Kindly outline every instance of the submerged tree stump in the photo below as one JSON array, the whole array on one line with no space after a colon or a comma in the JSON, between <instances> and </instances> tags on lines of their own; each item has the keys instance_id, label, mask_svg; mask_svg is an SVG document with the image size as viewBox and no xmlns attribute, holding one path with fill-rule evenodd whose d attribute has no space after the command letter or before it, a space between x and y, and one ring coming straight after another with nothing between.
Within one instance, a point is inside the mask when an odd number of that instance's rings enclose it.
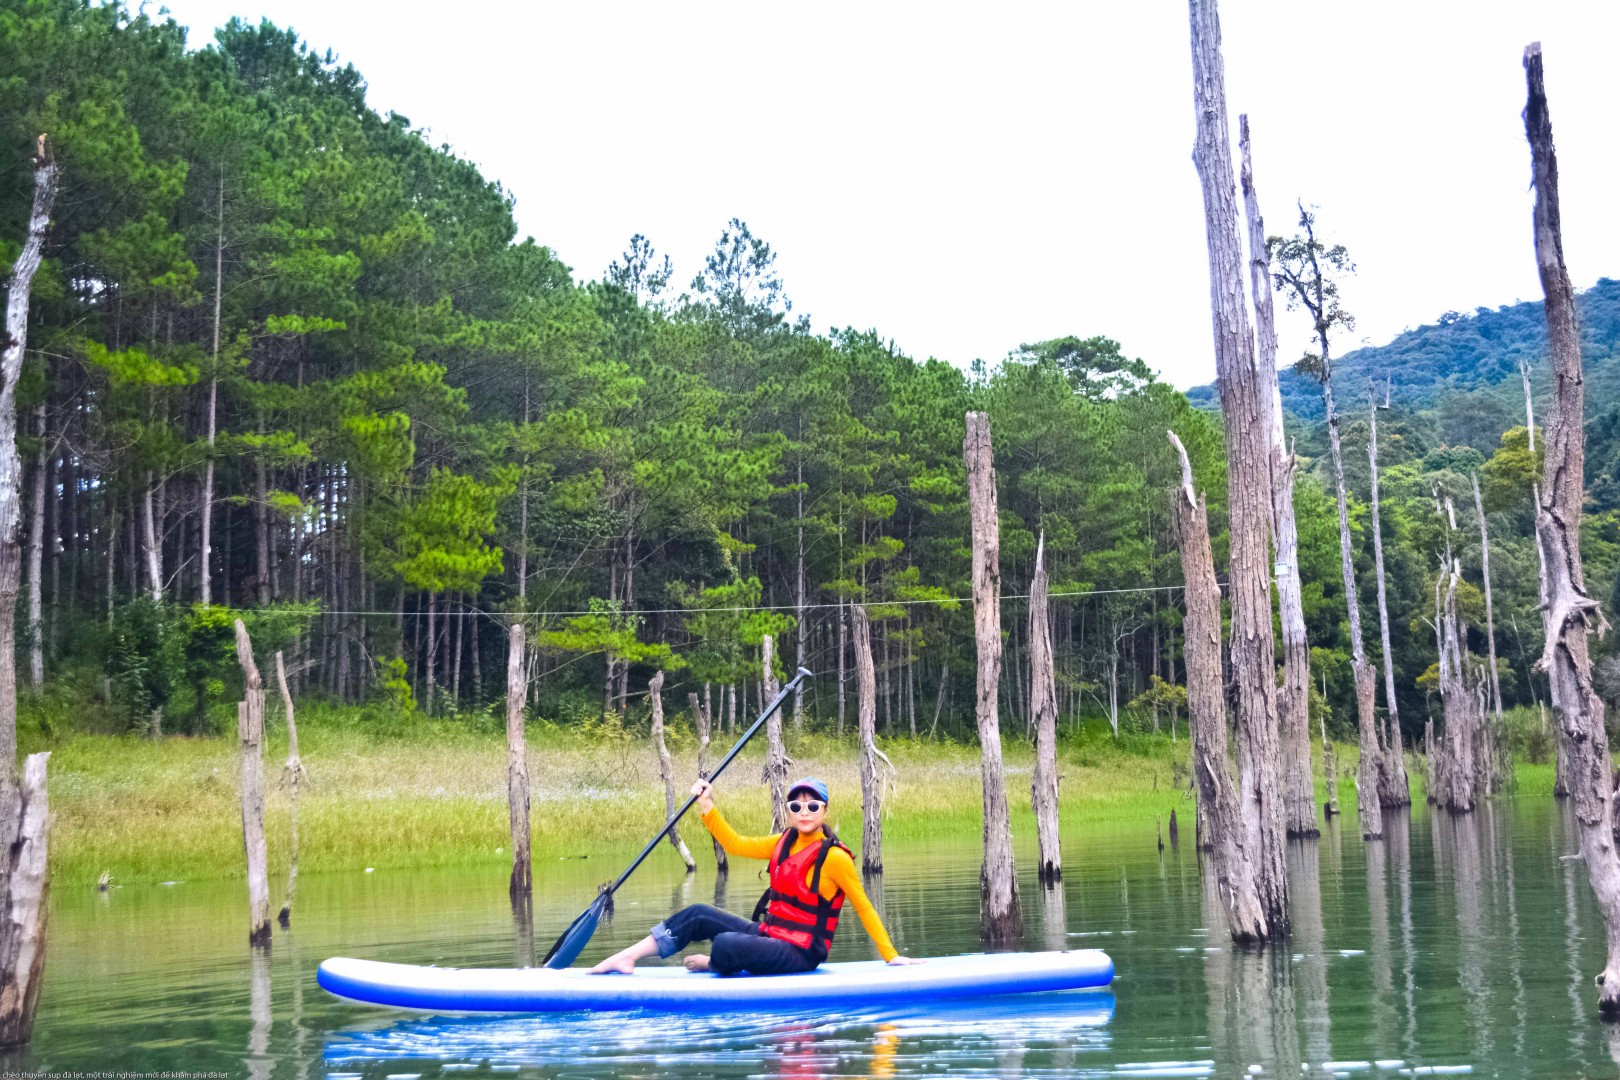
<instances>
[{"instance_id":1,"label":"submerged tree stump","mask_svg":"<svg viewBox=\"0 0 1620 1080\"><path fill-rule=\"evenodd\" d=\"M698 748L697 752L699 777L708 778L708 760L713 722L709 709L700 703L698 694L694 691L688 693L688 704L698 736ZM727 873L729 868L725 850L718 840L712 838L717 871L722 875ZM705 692L707 696L707 683Z\"/></svg>"},{"instance_id":2,"label":"submerged tree stump","mask_svg":"<svg viewBox=\"0 0 1620 1080\"><path fill-rule=\"evenodd\" d=\"M1250 279L1257 337L1257 357L1263 397L1270 399L1269 445L1272 486L1271 517L1280 623L1284 653L1284 678L1277 698L1278 730L1285 829L1290 836L1317 836L1309 725L1310 652L1303 612L1303 590L1298 559L1298 537L1294 506L1294 460L1286 445L1283 412L1276 366L1277 347L1271 274L1264 226L1253 178L1248 116L1239 115L1240 176L1248 235Z\"/></svg>"},{"instance_id":3,"label":"submerged tree stump","mask_svg":"<svg viewBox=\"0 0 1620 1080\"><path fill-rule=\"evenodd\" d=\"M235 627L237 657L244 674L245 696L238 706L242 819L250 909L250 947L267 947L271 939L270 908L264 816L265 799L262 748L265 692L248 633L242 620L237 618Z\"/></svg>"},{"instance_id":4,"label":"submerged tree stump","mask_svg":"<svg viewBox=\"0 0 1620 1080\"><path fill-rule=\"evenodd\" d=\"M882 786L875 741L876 685L868 616L863 605L853 604L850 609L857 686L858 754L863 813L861 866L864 873L881 873L883 868L882 845Z\"/></svg>"},{"instance_id":5,"label":"submerged tree stump","mask_svg":"<svg viewBox=\"0 0 1620 1080\"><path fill-rule=\"evenodd\" d=\"M651 707L651 729L650 736L658 756L660 776L666 795L666 820L674 817L677 803L672 762L667 748L664 731L665 723L662 694L665 677L664 671L658 671L649 682L649 695ZM688 873L695 873L696 865L689 849L682 839L676 826L672 825L666 832L666 837L679 854Z\"/></svg>"},{"instance_id":6,"label":"submerged tree stump","mask_svg":"<svg viewBox=\"0 0 1620 1080\"><path fill-rule=\"evenodd\" d=\"M780 832L787 827L786 790L788 768L784 740L781 710L776 710L766 723L767 749L764 778L769 787L774 831ZM774 642L771 635L764 634L761 643L762 680L760 685L761 697L759 704L761 711L775 697L779 689L774 673Z\"/></svg>"},{"instance_id":7,"label":"submerged tree stump","mask_svg":"<svg viewBox=\"0 0 1620 1080\"><path fill-rule=\"evenodd\" d=\"M30 1041L45 959L49 895L48 850L49 813L46 780L49 751L28 756L20 789L9 779L0 795L13 802L6 819L14 830L5 846L8 890L5 933L0 936L0 1028L0 1046L15 1046Z\"/></svg>"},{"instance_id":8,"label":"submerged tree stump","mask_svg":"<svg viewBox=\"0 0 1620 1080\"><path fill-rule=\"evenodd\" d=\"M1545 294L1550 356L1554 374L1554 403L1547 429L1542 491L1537 510L1537 530L1547 567L1547 638L1540 664L1549 674L1560 742L1566 749L1567 779L1580 834L1581 851L1607 930L1607 961L1598 978L1600 1012L1607 1018L1620 1017L1620 855L1616 855L1609 749L1602 702L1593 687L1587 634L1608 629L1597 603L1587 594L1579 545L1583 498L1584 400L1581 351L1573 292L1563 258L1556 158L1543 82L1543 64L1539 42L1524 53L1529 98L1524 112L1536 198L1533 215L1536 258Z\"/></svg>"},{"instance_id":9,"label":"submerged tree stump","mask_svg":"<svg viewBox=\"0 0 1620 1080\"><path fill-rule=\"evenodd\" d=\"M1385 569L1381 528L1377 438L1377 407L1375 399L1369 393L1369 432L1368 453L1370 473L1370 508L1378 607L1386 701L1386 720L1383 768L1380 773L1379 799L1382 806L1392 808L1408 806L1411 802L1410 783L1405 764L1403 741L1400 727L1388 613Z\"/></svg>"},{"instance_id":10,"label":"submerged tree stump","mask_svg":"<svg viewBox=\"0 0 1620 1080\"><path fill-rule=\"evenodd\" d=\"M282 783L287 786L289 794L289 862L288 877L284 901L277 920L283 928L289 927L297 879L299 838L298 831L298 799L301 785L307 774L299 756L295 711L286 676L283 654L279 649L275 655L275 665L279 691L283 702L288 732L289 748L288 757L283 767Z\"/></svg>"},{"instance_id":11,"label":"submerged tree stump","mask_svg":"<svg viewBox=\"0 0 1620 1080\"><path fill-rule=\"evenodd\" d=\"M1228 761L1228 721L1221 663L1221 600L1215 576L1205 505L1194 489L1189 461L1179 440L1172 431L1169 436L1182 458L1183 483L1172 496L1172 520L1183 569L1186 608L1184 642L1193 768L1201 820L1200 842L1210 847L1217 890L1233 941L1241 943L1265 942L1273 933L1258 888L1255 869Z\"/></svg>"},{"instance_id":12,"label":"submerged tree stump","mask_svg":"<svg viewBox=\"0 0 1620 1080\"><path fill-rule=\"evenodd\" d=\"M1031 709L1034 721L1036 753L1032 781L1032 803L1037 825L1038 877L1045 884L1053 884L1062 878L1062 861L1059 828L1059 784L1056 753L1057 702L1054 667L1048 616L1048 579L1044 564L1044 537L1043 533L1038 541L1033 581L1031 587L1029 641Z\"/></svg>"},{"instance_id":13,"label":"submerged tree stump","mask_svg":"<svg viewBox=\"0 0 1620 1080\"><path fill-rule=\"evenodd\" d=\"M532 900L532 872L530 815L531 809L526 757L525 706L527 692L526 631L522 624L513 624L508 631L509 646L507 670L506 723L508 758L507 781L513 864L509 879L509 896L514 906L527 910Z\"/></svg>"},{"instance_id":14,"label":"submerged tree stump","mask_svg":"<svg viewBox=\"0 0 1620 1080\"><path fill-rule=\"evenodd\" d=\"M981 934L989 941L999 943L1017 941L1023 934L1003 766L997 697L1001 671L999 532L995 475L989 421L986 413L968 412L964 446L971 524L971 556L977 662L976 683L976 718L981 753L984 859L981 869Z\"/></svg>"},{"instance_id":15,"label":"submerged tree stump","mask_svg":"<svg viewBox=\"0 0 1620 1080\"><path fill-rule=\"evenodd\" d=\"M1270 541L1272 494L1270 427L1271 403L1264 395L1246 310L1242 246L1239 236L1218 16L1214 0L1190 0L1190 12L1196 130L1193 158L1203 196L1210 275L1211 311L1219 393L1226 432L1230 534L1231 663L1237 698L1236 725L1240 796L1238 803L1268 937L1286 937L1289 917L1273 634L1272 630Z\"/></svg>"},{"instance_id":16,"label":"submerged tree stump","mask_svg":"<svg viewBox=\"0 0 1620 1080\"><path fill-rule=\"evenodd\" d=\"M25 353L32 282L39 268L57 187L58 167L40 134L33 162L34 189L25 238L9 272L4 331L0 336L0 839L7 857L0 859L0 1046L19 1045L30 1040L43 969L48 895L47 833L49 824L45 788L47 753L29 757L20 789L16 777L16 680L15 611L21 572L21 464L16 445L16 391Z\"/></svg>"}]
</instances>

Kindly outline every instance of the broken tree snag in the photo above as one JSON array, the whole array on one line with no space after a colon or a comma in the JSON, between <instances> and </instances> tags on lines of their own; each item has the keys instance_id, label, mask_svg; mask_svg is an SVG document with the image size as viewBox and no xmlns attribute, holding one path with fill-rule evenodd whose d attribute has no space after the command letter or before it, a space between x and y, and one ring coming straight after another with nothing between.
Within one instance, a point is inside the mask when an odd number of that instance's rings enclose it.
<instances>
[{"instance_id":1,"label":"broken tree snag","mask_svg":"<svg viewBox=\"0 0 1620 1080\"><path fill-rule=\"evenodd\" d=\"M1489 768L1484 778L1487 794L1494 795L1502 789L1512 770L1503 715L1499 674L1497 668L1492 587L1490 571L1488 530L1477 473L1472 478L1474 499L1480 532L1481 550L1481 565L1486 617L1486 637L1488 648L1488 673L1494 712L1493 722L1488 722L1484 729Z\"/></svg>"},{"instance_id":2,"label":"broken tree snag","mask_svg":"<svg viewBox=\"0 0 1620 1080\"><path fill-rule=\"evenodd\" d=\"M1032 786L1032 802L1037 824L1038 858L1038 878L1049 886L1062 878L1062 864L1059 825L1059 784L1056 753L1057 704L1054 667L1048 616L1048 577L1044 567L1044 537L1043 533L1038 542L1030 602L1029 653L1031 676L1031 710L1034 718L1036 750Z\"/></svg>"},{"instance_id":3,"label":"broken tree snag","mask_svg":"<svg viewBox=\"0 0 1620 1080\"><path fill-rule=\"evenodd\" d=\"M1452 534L1455 529L1454 508L1449 496L1442 497L1436 493L1446 531L1446 546L1437 581L1436 622L1439 685L1445 723L1440 750L1432 765L1434 782L1430 801L1454 813L1472 812L1479 788L1478 729L1483 717L1474 689L1469 684L1463 633L1458 612L1457 591L1460 580L1460 566L1453 553Z\"/></svg>"},{"instance_id":4,"label":"broken tree snag","mask_svg":"<svg viewBox=\"0 0 1620 1080\"><path fill-rule=\"evenodd\" d=\"M25 351L32 281L40 265L59 173L41 134L35 147L33 199L22 247L11 268L7 291L4 334L0 338L0 842L10 857L0 859L0 1047L26 1043L31 1035L43 968L48 895L47 832L49 823L45 794L46 754L31 755L20 788L16 777L16 659L14 618L21 571L21 464L16 445L16 391Z\"/></svg>"},{"instance_id":5,"label":"broken tree snag","mask_svg":"<svg viewBox=\"0 0 1620 1080\"><path fill-rule=\"evenodd\" d=\"M1608 946L1606 966L1598 976L1600 1012L1608 1019L1620 1015L1620 856L1615 851L1609 752L1603 705L1592 684L1587 635L1592 628L1603 634L1608 627L1595 601L1587 595L1579 545L1582 506L1584 452L1582 362L1573 294L1562 253L1557 167L1543 80L1543 64L1539 42L1524 52L1529 96L1524 113L1536 198L1533 216L1536 257L1543 287L1554 388L1553 404L1545 430L1545 461L1536 528L1547 564L1547 638L1541 664L1549 674L1560 742L1566 747L1567 779L1589 879L1604 917Z\"/></svg>"},{"instance_id":6,"label":"broken tree snag","mask_svg":"<svg viewBox=\"0 0 1620 1080\"><path fill-rule=\"evenodd\" d=\"M22 568L21 527L22 510L21 499L22 467L16 444L16 390L25 353L32 282L42 261L42 252L56 191L58 167L49 154L44 134L38 138L34 163L34 190L26 237L10 271L6 300L4 336L0 338L0 617L0 720L0 795L15 784L16 736L16 712L15 609ZM14 808L8 800L3 812L9 814ZM15 822L3 821L7 830L15 828ZM0 930L0 946L6 934Z\"/></svg>"},{"instance_id":7,"label":"broken tree snag","mask_svg":"<svg viewBox=\"0 0 1620 1080\"><path fill-rule=\"evenodd\" d=\"M1352 673L1358 720L1359 758L1356 782L1359 822L1364 840L1381 839L1382 833L1379 792L1383 758L1375 711L1376 677L1364 651L1358 589L1354 570L1338 417L1333 397L1331 368L1326 337L1320 336L1322 353L1319 377L1321 381L1334 476L1338 519L1341 576L1345 595L1352 654Z\"/></svg>"},{"instance_id":8,"label":"broken tree snag","mask_svg":"<svg viewBox=\"0 0 1620 1080\"><path fill-rule=\"evenodd\" d=\"M527 771L525 725L525 704L527 692L526 631L522 624L514 624L508 629L509 649L507 669L506 726L508 757L508 784L509 818L513 857L513 865L509 881L509 897L514 905L527 909L532 895L531 835L530 820L530 789Z\"/></svg>"},{"instance_id":9,"label":"broken tree snag","mask_svg":"<svg viewBox=\"0 0 1620 1080\"><path fill-rule=\"evenodd\" d=\"M1324 818L1330 818L1340 814L1338 795L1337 763L1333 745L1326 730L1325 713L1320 720L1321 727L1322 757L1325 784L1326 800L1324 804Z\"/></svg>"},{"instance_id":10,"label":"broken tree snag","mask_svg":"<svg viewBox=\"0 0 1620 1080\"><path fill-rule=\"evenodd\" d=\"M882 851L882 781L875 742L876 686L868 617L863 605L853 604L850 609L857 686L858 754L863 813L861 866L864 873L881 873L883 868Z\"/></svg>"},{"instance_id":11,"label":"broken tree snag","mask_svg":"<svg viewBox=\"0 0 1620 1080\"><path fill-rule=\"evenodd\" d=\"M1521 358L1519 366L1525 400L1527 439L1528 449L1533 467L1536 457L1536 432L1529 362ZM1538 594L1545 641L1552 638L1548 628L1548 579L1546 554L1538 531L1536 538L1536 547L1538 558ZM1553 794L1556 799L1567 798L1569 793L1568 777L1569 767L1566 761L1566 749L1564 741L1555 737L1555 770ZM1541 503L1541 485L1539 480L1532 480L1533 505L1539 510ZM1538 709L1542 711L1543 731L1545 727L1545 708L1538 699ZM1556 694L1549 675L1549 696Z\"/></svg>"},{"instance_id":12,"label":"broken tree snag","mask_svg":"<svg viewBox=\"0 0 1620 1080\"><path fill-rule=\"evenodd\" d=\"M268 947L271 936L266 845L264 826L264 773L261 753L265 693L248 633L241 619L235 621L236 651L244 676L245 687L244 698L238 705L238 724L243 832L250 906L250 946Z\"/></svg>"},{"instance_id":13,"label":"broken tree snag","mask_svg":"<svg viewBox=\"0 0 1620 1080\"><path fill-rule=\"evenodd\" d=\"M1378 409L1375 398L1369 390L1369 444L1371 530L1374 550L1376 583L1387 713L1384 743L1385 767L1380 772L1379 799L1384 807L1410 806L1410 784L1405 765L1403 742L1399 723L1386 594L1386 581L1381 529L1376 416Z\"/></svg>"},{"instance_id":14,"label":"broken tree snag","mask_svg":"<svg viewBox=\"0 0 1620 1080\"><path fill-rule=\"evenodd\" d=\"M697 692L688 692L688 704L698 736L698 773L701 778L708 778L708 756L711 737L712 721L709 710L701 705ZM718 839L713 839L713 846L718 873L725 874L729 870L726 854Z\"/></svg>"},{"instance_id":15,"label":"broken tree snag","mask_svg":"<svg viewBox=\"0 0 1620 1080\"><path fill-rule=\"evenodd\" d=\"M49 823L46 776L49 751L27 757L21 789L13 789L16 799L10 819L15 830L8 833L4 850L8 853L6 874L10 889L3 950L0 954L0 1046L18 1046L30 1040L44 966L49 893L48 852Z\"/></svg>"},{"instance_id":16,"label":"broken tree snag","mask_svg":"<svg viewBox=\"0 0 1620 1080\"><path fill-rule=\"evenodd\" d=\"M784 746L781 710L776 710L766 723L767 752L763 778L769 785L774 830L779 833L787 827L786 798L787 759ZM773 671L774 643L772 635L764 634L761 643L762 675L760 709L764 709L775 697L779 688Z\"/></svg>"},{"instance_id":17,"label":"broken tree snag","mask_svg":"<svg viewBox=\"0 0 1620 1080\"><path fill-rule=\"evenodd\" d=\"M1240 794L1239 806L1269 938L1286 936L1288 923L1287 882L1272 625L1270 540L1272 495L1270 428L1272 408L1258 367L1245 304L1242 245L1239 236L1217 10L1214 0L1190 0L1196 134L1193 156L1202 189L1210 273L1212 323L1218 385L1226 432L1229 496L1231 633L1230 654L1237 695L1237 729Z\"/></svg>"},{"instance_id":18,"label":"broken tree snag","mask_svg":"<svg viewBox=\"0 0 1620 1080\"><path fill-rule=\"evenodd\" d=\"M299 755L295 711L286 676L283 654L279 649L275 656L276 673L288 731L289 752L282 773L282 783L289 789L290 853L288 879L283 906L278 915L278 922L284 928L289 927L297 877L298 857L298 794L306 774Z\"/></svg>"},{"instance_id":19,"label":"broken tree snag","mask_svg":"<svg viewBox=\"0 0 1620 1080\"><path fill-rule=\"evenodd\" d=\"M664 734L665 722L662 695L665 673L659 670L649 682L649 694L651 706L651 738L659 758L659 770L666 797L666 819L674 818L677 804L673 769ZM669 841L679 854L688 873L695 872L696 864L687 846L680 836L677 827L672 825L665 833Z\"/></svg>"},{"instance_id":20,"label":"broken tree snag","mask_svg":"<svg viewBox=\"0 0 1620 1080\"><path fill-rule=\"evenodd\" d=\"M1213 871L1232 938L1239 943L1262 942L1271 937L1271 929L1256 884L1254 869L1228 761L1226 703L1222 671L1221 600L1215 574L1204 501L1195 494L1187 454L1173 431L1168 436L1182 458L1183 484L1172 493L1172 523L1181 559L1185 588L1184 652L1194 776L1200 822L1199 842L1212 852Z\"/></svg>"},{"instance_id":21,"label":"broken tree snag","mask_svg":"<svg viewBox=\"0 0 1620 1080\"><path fill-rule=\"evenodd\" d=\"M1316 825L1309 728L1309 646L1304 619L1293 491L1295 467L1285 444L1283 413L1276 367L1277 344L1268 250L1252 172L1250 135L1247 115L1239 115L1241 168L1240 173L1248 235L1250 279L1256 327L1259 371L1270 406L1270 465L1272 480L1271 525L1275 548L1276 580L1284 655L1284 678L1277 700L1279 743L1285 827L1288 835L1313 836L1320 834Z\"/></svg>"},{"instance_id":22,"label":"broken tree snag","mask_svg":"<svg viewBox=\"0 0 1620 1080\"><path fill-rule=\"evenodd\" d=\"M977 664L976 671L976 720L981 753L984 859L981 868L981 935L994 943L1008 943L1022 938L1022 925L1003 766L997 697L1001 671L1001 646L999 540L996 487L989 420L984 412L967 412L964 447L971 525L971 556Z\"/></svg>"}]
</instances>

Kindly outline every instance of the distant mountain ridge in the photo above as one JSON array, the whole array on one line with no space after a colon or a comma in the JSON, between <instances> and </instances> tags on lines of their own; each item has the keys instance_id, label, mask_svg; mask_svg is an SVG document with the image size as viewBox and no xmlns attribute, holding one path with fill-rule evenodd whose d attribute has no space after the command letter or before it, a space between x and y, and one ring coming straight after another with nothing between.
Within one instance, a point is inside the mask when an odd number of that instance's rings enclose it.
<instances>
[{"instance_id":1,"label":"distant mountain ridge","mask_svg":"<svg viewBox=\"0 0 1620 1080\"><path fill-rule=\"evenodd\" d=\"M1540 299L1490 309L1482 307L1468 315L1448 311L1434 323L1403 332L1387 345L1362 348L1346 354L1334 364L1334 381L1341 394L1364 385L1367 378L1390 379L1393 399L1412 408L1423 407L1442 391L1478 389L1516 377L1521 356L1538 365L1545 360L1547 340L1544 306ZM1604 277L1577 297L1584 357L1587 364L1609 360L1620 351L1620 281ZM1279 357L1279 384L1285 410L1307 421L1321 421L1324 410L1318 383L1292 370L1292 358ZM1187 397L1202 408L1219 406L1215 383L1189 389Z\"/></svg>"}]
</instances>

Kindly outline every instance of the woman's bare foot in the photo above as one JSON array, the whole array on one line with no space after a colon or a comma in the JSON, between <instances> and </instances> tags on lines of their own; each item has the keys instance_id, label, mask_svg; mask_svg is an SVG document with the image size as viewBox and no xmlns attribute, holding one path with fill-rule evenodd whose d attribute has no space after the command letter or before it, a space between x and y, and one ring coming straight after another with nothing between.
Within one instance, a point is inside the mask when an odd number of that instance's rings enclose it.
<instances>
[{"instance_id":1,"label":"woman's bare foot","mask_svg":"<svg viewBox=\"0 0 1620 1080\"><path fill-rule=\"evenodd\" d=\"M599 974L610 973L633 974L635 966L635 958L627 956L623 953L619 953L604 960L589 970L588 974Z\"/></svg>"},{"instance_id":2,"label":"woman's bare foot","mask_svg":"<svg viewBox=\"0 0 1620 1080\"><path fill-rule=\"evenodd\" d=\"M657 954L657 946L653 938L649 936L629 947L607 958L589 970L588 974L616 973L629 975L633 973L637 961Z\"/></svg>"},{"instance_id":3,"label":"woman's bare foot","mask_svg":"<svg viewBox=\"0 0 1620 1080\"><path fill-rule=\"evenodd\" d=\"M702 972L710 970L710 960L708 955L702 954L694 954L686 957L683 962L687 970L695 972Z\"/></svg>"}]
</instances>

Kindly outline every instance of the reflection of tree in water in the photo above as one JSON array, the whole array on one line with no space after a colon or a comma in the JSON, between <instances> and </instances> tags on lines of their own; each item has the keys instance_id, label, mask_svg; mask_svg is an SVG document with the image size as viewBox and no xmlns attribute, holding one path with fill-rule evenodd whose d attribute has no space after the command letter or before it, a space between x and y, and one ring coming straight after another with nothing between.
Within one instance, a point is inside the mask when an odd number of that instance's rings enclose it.
<instances>
[{"instance_id":1,"label":"reflection of tree in water","mask_svg":"<svg viewBox=\"0 0 1620 1080\"><path fill-rule=\"evenodd\" d=\"M1291 955L1285 948L1237 949L1226 941L1205 952L1205 976L1210 1013L1209 1033L1216 1076L1247 1075L1250 1065L1259 1065L1266 1076L1299 1076L1301 1056L1295 1010ZM1201 892L1203 921L1209 926L1225 926L1225 915L1211 867L1206 869Z\"/></svg>"},{"instance_id":2,"label":"reflection of tree in water","mask_svg":"<svg viewBox=\"0 0 1620 1080\"><path fill-rule=\"evenodd\" d=\"M275 1063L269 1052L272 1021L271 1008L271 958L267 949L254 947L251 951L250 989L250 1010L251 1022L247 1052L244 1064L252 1080L269 1080Z\"/></svg>"},{"instance_id":3,"label":"reflection of tree in water","mask_svg":"<svg viewBox=\"0 0 1620 1080\"><path fill-rule=\"evenodd\" d=\"M1485 806L1485 841L1492 860L1487 880L1501 898L1496 908L1504 913L1507 935L1507 967L1513 990L1513 1007L1515 1015L1515 1058L1525 1061L1527 1053L1528 1002L1524 977L1524 958L1522 953L1516 891L1514 848L1512 841L1512 828L1496 803Z\"/></svg>"},{"instance_id":4,"label":"reflection of tree in water","mask_svg":"<svg viewBox=\"0 0 1620 1080\"><path fill-rule=\"evenodd\" d=\"M1042 939L1047 950L1061 951L1068 949L1066 902L1065 890L1062 881L1040 887L1043 932Z\"/></svg>"},{"instance_id":5,"label":"reflection of tree in water","mask_svg":"<svg viewBox=\"0 0 1620 1080\"><path fill-rule=\"evenodd\" d=\"M296 1065L296 1080L308 1080L310 1061L306 1049L306 1041L308 1033L303 1014L303 992L305 979L301 977L303 966L296 933L284 934L279 949L292 973L288 981L292 988L291 1014L290 1018L293 1035L293 1059Z\"/></svg>"},{"instance_id":6,"label":"reflection of tree in water","mask_svg":"<svg viewBox=\"0 0 1620 1080\"><path fill-rule=\"evenodd\" d=\"M1418 1025L1416 1005L1415 945L1412 906L1412 876L1410 836L1411 812L1408 808L1391 812L1385 823L1386 833L1385 845L1397 895L1401 930L1401 953L1405 1023L1403 1031L1403 1055L1410 1060L1416 1056Z\"/></svg>"},{"instance_id":7,"label":"reflection of tree in water","mask_svg":"<svg viewBox=\"0 0 1620 1080\"><path fill-rule=\"evenodd\" d=\"M1318 1062L1333 1060L1325 932L1323 921L1320 874L1320 840L1314 839L1290 838L1286 850L1291 902L1292 943L1299 955L1299 993L1307 1061ZM1369 852L1380 845L1367 844Z\"/></svg>"},{"instance_id":8,"label":"reflection of tree in water","mask_svg":"<svg viewBox=\"0 0 1620 1080\"><path fill-rule=\"evenodd\" d=\"M1495 1034L1490 1021L1490 960L1494 922L1487 911L1486 892L1479 839L1481 812L1468 814L1435 813L1443 839L1435 848L1435 863L1439 863L1442 850L1449 844L1452 849L1452 885L1456 895L1456 957L1458 964L1458 979L1468 1006L1468 1020L1478 1061L1489 1061L1495 1051Z\"/></svg>"},{"instance_id":9,"label":"reflection of tree in water","mask_svg":"<svg viewBox=\"0 0 1620 1080\"><path fill-rule=\"evenodd\" d=\"M1472 1045L1478 1060L1490 1060L1495 1047L1489 1013L1490 996L1489 961L1491 947L1484 892L1479 813L1453 814L1435 811L1431 815L1437 881L1443 883L1447 876L1451 878L1458 932L1458 979L1464 995Z\"/></svg>"},{"instance_id":10,"label":"reflection of tree in water","mask_svg":"<svg viewBox=\"0 0 1620 1080\"><path fill-rule=\"evenodd\" d=\"M1371 1006L1373 1022L1373 1045L1375 1053L1388 1056L1388 1048L1393 1045L1397 1021L1390 937L1390 922L1386 860L1391 856L1392 836L1396 817L1405 816L1401 810L1383 811L1384 841L1364 843L1369 928L1368 959L1373 991Z\"/></svg>"}]
</instances>

